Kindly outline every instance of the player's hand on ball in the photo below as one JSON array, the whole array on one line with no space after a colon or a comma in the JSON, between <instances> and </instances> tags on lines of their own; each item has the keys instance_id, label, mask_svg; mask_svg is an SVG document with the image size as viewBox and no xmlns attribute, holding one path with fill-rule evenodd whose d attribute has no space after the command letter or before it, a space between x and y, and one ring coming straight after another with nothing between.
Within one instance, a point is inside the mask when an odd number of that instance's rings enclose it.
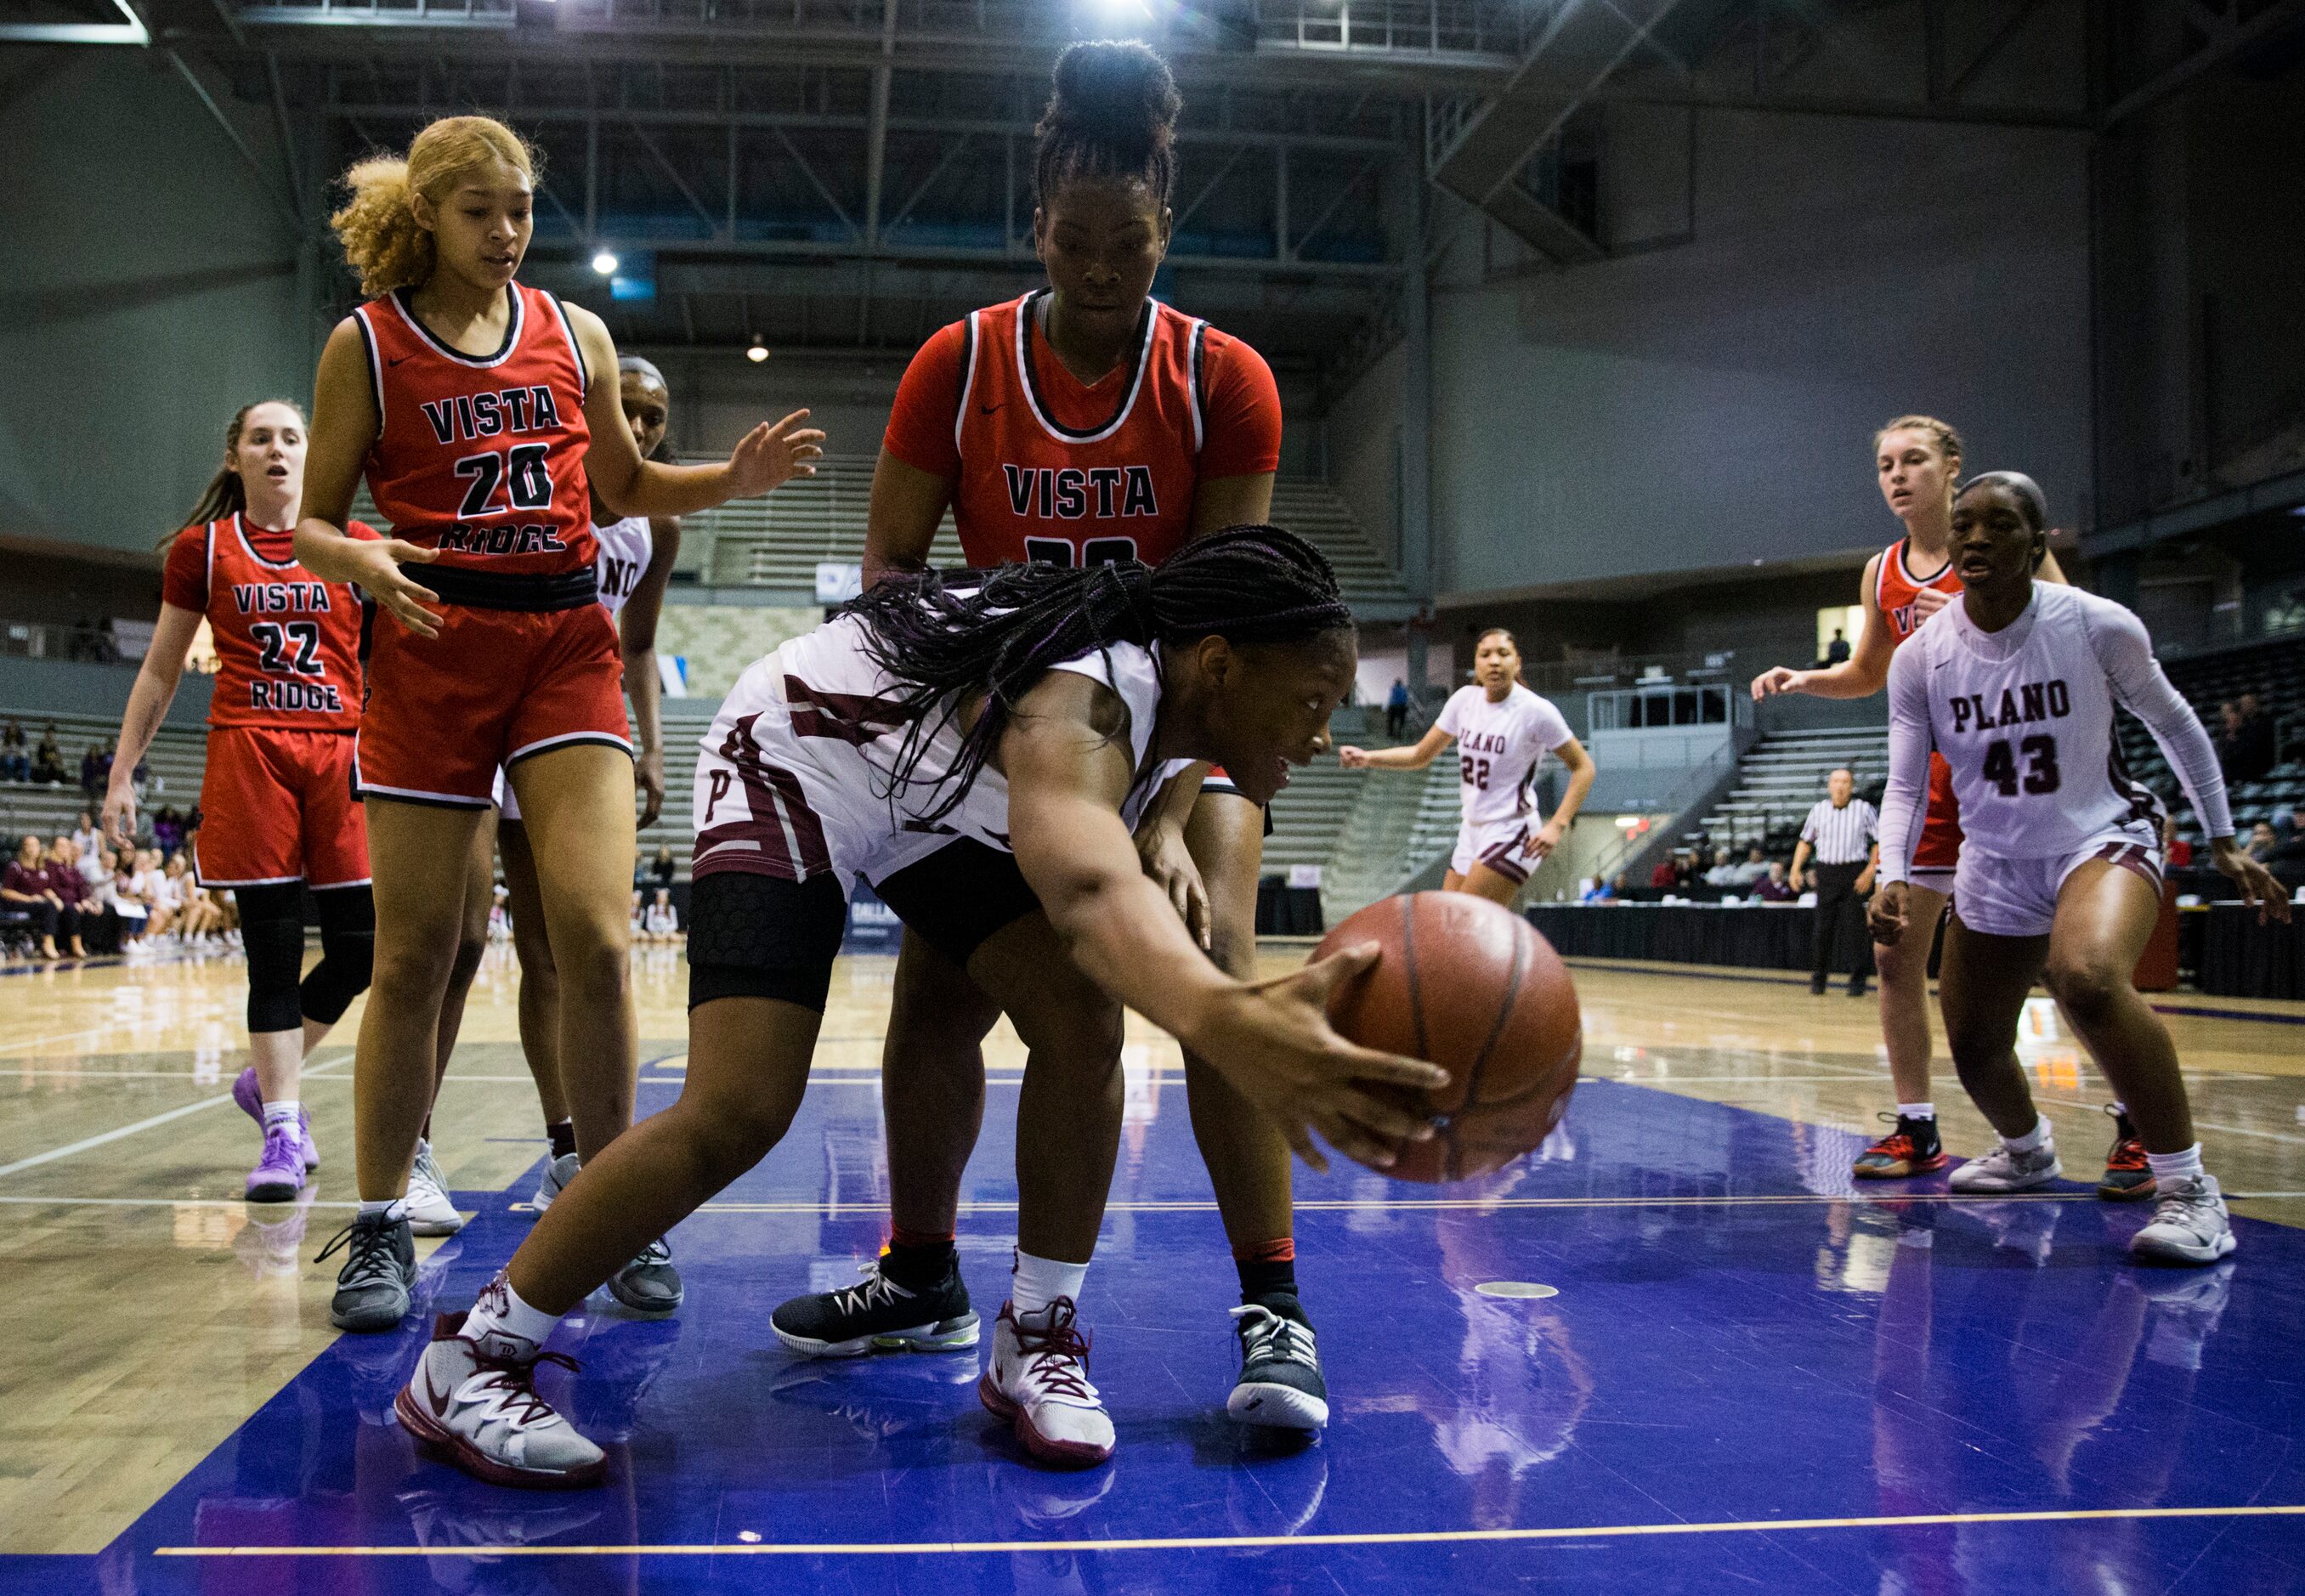
<instances>
[{"instance_id":1,"label":"player's hand on ball","mask_svg":"<svg viewBox=\"0 0 2305 1596\"><path fill-rule=\"evenodd\" d=\"M2246 904L2257 908L2260 925L2270 919L2288 923L2292 916L2288 889L2263 864L2244 851L2236 838L2229 836L2213 839L2213 862L2216 869L2237 884Z\"/></svg>"},{"instance_id":2,"label":"player's hand on ball","mask_svg":"<svg viewBox=\"0 0 2305 1596\"><path fill-rule=\"evenodd\" d=\"M1564 834L1564 828L1557 820L1548 822L1527 840L1522 850L1527 857L1541 861L1550 856L1559 845Z\"/></svg>"},{"instance_id":3,"label":"player's hand on ball","mask_svg":"<svg viewBox=\"0 0 2305 1596\"><path fill-rule=\"evenodd\" d=\"M1234 987L1187 1043L1282 1129L1293 1150L1312 1167L1326 1172L1328 1163L1313 1138L1315 1132L1335 1150L1376 1169L1392 1164L1399 1143L1430 1138L1434 1127L1385 1087L1430 1091L1447 1085L1450 1076L1438 1065L1358 1046L1337 1033L1326 1018L1330 994L1340 985L1370 968L1381 955L1380 945L1367 942L1279 978Z\"/></svg>"},{"instance_id":4,"label":"player's hand on ball","mask_svg":"<svg viewBox=\"0 0 2305 1596\"><path fill-rule=\"evenodd\" d=\"M1778 666L1765 672L1755 677L1751 684L1751 697L1756 701L1773 696L1799 691L1799 682L1804 674L1790 667Z\"/></svg>"},{"instance_id":5,"label":"player's hand on ball","mask_svg":"<svg viewBox=\"0 0 2305 1596\"><path fill-rule=\"evenodd\" d=\"M1907 924L1907 883L1892 882L1884 885L1872 897L1867 907L1868 928L1874 941L1883 946L1892 947L1897 944Z\"/></svg>"},{"instance_id":6,"label":"player's hand on ball","mask_svg":"<svg viewBox=\"0 0 2305 1596\"><path fill-rule=\"evenodd\" d=\"M388 611L406 629L421 637L434 638L439 634L441 616L424 605L440 603L438 595L405 574L400 568L404 564L429 564L438 560L439 550L420 547L399 539L352 541L350 554L362 569L352 579L361 590Z\"/></svg>"},{"instance_id":7,"label":"player's hand on ball","mask_svg":"<svg viewBox=\"0 0 2305 1596\"><path fill-rule=\"evenodd\" d=\"M1201 875L1185 843L1180 828L1158 820L1145 825L1135 840L1144 873L1165 893L1197 946L1206 951L1212 945L1212 923L1208 898Z\"/></svg>"},{"instance_id":8,"label":"player's hand on ball","mask_svg":"<svg viewBox=\"0 0 2305 1596\"><path fill-rule=\"evenodd\" d=\"M1345 745L1339 749L1340 766L1347 769L1356 769L1367 768L1370 762L1366 751L1357 746Z\"/></svg>"},{"instance_id":9,"label":"player's hand on ball","mask_svg":"<svg viewBox=\"0 0 2305 1596\"><path fill-rule=\"evenodd\" d=\"M803 408L772 424L762 422L743 438L730 455L729 465L736 482L736 497L756 497L767 493L795 476L812 476L816 469L812 462L823 454L824 431L803 426L812 412Z\"/></svg>"}]
</instances>

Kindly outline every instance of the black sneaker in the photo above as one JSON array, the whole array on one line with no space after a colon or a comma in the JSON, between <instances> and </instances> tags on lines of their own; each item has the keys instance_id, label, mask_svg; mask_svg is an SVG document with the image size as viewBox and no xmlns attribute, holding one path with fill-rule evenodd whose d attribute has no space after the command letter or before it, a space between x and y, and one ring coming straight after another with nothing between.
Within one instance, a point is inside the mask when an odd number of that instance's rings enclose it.
<instances>
[{"instance_id":1,"label":"black sneaker","mask_svg":"<svg viewBox=\"0 0 2305 1596\"><path fill-rule=\"evenodd\" d=\"M910 1290L888 1278L878 1258L860 1270L869 1278L860 1286L790 1299L775 1309L770 1321L777 1337L792 1351L811 1357L851 1357L882 1349L934 1353L975 1346L979 1339L979 1317L972 1309L957 1264L932 1286Z\"/></svg>"},{"instance_id":2,"label":"black sneaker","mask_svg":"<svg viewBox=\"0 0 2305 1596\"><path fill-rule=\"evenodd\" d=\"M1867 994L1868 987L1867 978L1861 973L1851 976L1848 988L1848 996L1851 998L1861 998Z\"/></svg>"},{"instance_id":3,"label":"black sneaker","mask_svg":"<svg viewBox=\"0 0 2305 1596\"><path fill-rule=\"evenodd\" d=\"M391 1331L408 1312L415 1269L412 1227L406 1218L392 1218L384 1211L359 1216L327 1244L314 1261L322 1262L340 1250L348 1250L347 1262L341 1268L329 1313L333 1324L344 1330L361 1333Z\"/></svg>"},{"instance_id":4,"label":"black sneaker","mask_svg":"<svg viewBox=\"0 0 2305 1596\"><path fill-rule=\"evenodd\" d=\"M673 1265L668 1243L660 1238L652 1242L605 1284L613 1298L632 1312L651 1314L669 1314L681 1307L685 1293L680 1276Z\"/></svg>"},{"instance_id":5,"label":"black sneaker","mask_svg":"<svg viewBox=\"0 0 2305 1596\"><path fill-rule=\"evenodd\" d=\"M1326 1427L1330 1406L1314 1344L1314 1334L1296 1297L1277 1296L1231 1310L1241 1347L1242 1369L1228 1403L1228 1411L1234 1419L1253 1425L1310 1431Z\"/></svg>"},{"instance_id":6,"label":"black sneaker","mask_svg":"<svg viewBox=\"0 0 2305 1596\"><path fill-rule=\"evenodd\" d=\"M1809 989L1812 996L1822 996L1826 993L1828 982L1825 977L1818 976L1812 978Z\"/></svg>"}]
</instances>

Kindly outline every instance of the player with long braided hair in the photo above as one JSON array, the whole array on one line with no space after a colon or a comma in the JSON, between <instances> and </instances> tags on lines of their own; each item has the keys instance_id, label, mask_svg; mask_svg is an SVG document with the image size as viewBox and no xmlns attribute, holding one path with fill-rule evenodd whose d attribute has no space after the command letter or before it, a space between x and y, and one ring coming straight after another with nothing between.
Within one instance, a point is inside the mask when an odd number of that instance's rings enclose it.
<instances>
[{"instance_id":1,"label":"player with long braided hair","mask_svg":"<svg viewBox=\"0 0 2305 1596\"><path fill-rule=\"evenodd\" d=\"M469 1315L447 1317L396 1407L404 1425L475 1475L506 1484L568 1485L599 1481L604 1456L533 1392L532 1372L554 1325L631 1256L757 1163L784 1136L803 1098L854 878L875 879L902 916L904 866L936 829L1013 853L1038 905L967 962L1026 1037L1087 988L1177 1033L1316 1164L1315 1130L1338 1150L1382 1167L1429 1125L1369 1086L1436 1084L1438 1069L1346 1042L1326 1023L1327 995L1375 959L1371 943L1271 981L1238 982L1212 963L1140 861L1131 835L1165 760L1220 761L1259 803L1328 746L1327 722L1351 683L1357 653L1350 621L1325 562L1307 543L1272 528L1240 526L1199 539L1155 571L1133 561L1084 569L1023 565L945 581L930 573L881 583L841 615L752 666L721 707L697 771L689 1060L681 1099L588 1159ZM1021 1274L979 1391L1036 1456L1078 1465L1110 1456L1112 1429L1093 1386L1070 1293L1037 1299ZM1050 1190L1035 1160L1102 1160L1108 1182L1116 1142L1096 1124L1074 1127L1065 1146L1019 1146L1020 1246L1042 1229L1096 1232L1104 1187L1069 1195L1084 1211L1047 1214Z\"/></svg>"}]
</instances>

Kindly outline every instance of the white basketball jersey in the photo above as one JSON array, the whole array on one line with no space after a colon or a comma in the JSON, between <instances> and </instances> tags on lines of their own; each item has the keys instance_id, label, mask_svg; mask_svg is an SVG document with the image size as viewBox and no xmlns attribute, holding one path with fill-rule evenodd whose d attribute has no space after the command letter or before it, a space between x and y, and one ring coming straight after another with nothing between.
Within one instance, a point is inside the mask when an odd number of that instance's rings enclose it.
<instances>
[{"instance_id":1,"label":"white basketball jersey","mask_svg":"<svg viewBox=\"0 0 2305 1596\"><path fill-rule=\"evenodd\" d=\"M2158 825L2159 805L2151 792L2128 778L2114 733L2114 706L2172 693L2151 655L2140 622L2121 605L2068 586L2037 582L2032 601L2017 621L1996 633L1980 632L1957 600L1920 627L1892 661L1892 717L1909 721L1924 717L1929 736L1951 768L1966 847L2008 858L2042 858L2071 853L2106 831L2136 820Z\"/></svg>"},{"instance_id":2,"label":"white basketball jersey","mask_svg":"<svg viewBox=\"0 0 2305 1596\"><path fill-rule=\"evenodd\" d=\"M618 616L648 567L652 555L652 539L648 518L637 515L592 528L600 548L596 568L599 599L613 618Z\"/></svg>"},{"instance_id":3,"label":"white basketball jersey","mask_svg":"<svg viewBox=\"0 0 2305 1596\"><path fill-rule=\"evenodd\" d=\"M799 880L829 870L841 876L844 890L858 873L876 881L961 836L1010 852L1008 786L1004 774L987 762L957 807L932 820L925 818L947 795L940 778L958 762L962 735L957 720L940 726L907 780L897 780L908 728L897 699L906 686L868 655L863 620L844 615L787 643L745 671L724 702L702 743L694 785L695 874L736 870ZM1053 666L1089 676L1114 689L1127 708L1131 765L1149 777L1134 786L1122 812L1131 829L1154 789L1146 763L1161 694L1159 674L1146 649L1125 643Z\"/></svg>"},{"instance_id":4,"label":"white basketball jersey","mask_svg":"<svg viewBox=\"0 0 2305 1596\"><path fill-rule=\"evenodd\" d=\"M1492 703L1484 689L1474 684L1460 689L1450 697L1435 724L1456 737L1459 766L1463 819L1475 825L1534 815L1534 784L1544 753L1570 741L1573 734L1556 706L1516 682L1504 700Z\"/></svg>"}]
</instances>

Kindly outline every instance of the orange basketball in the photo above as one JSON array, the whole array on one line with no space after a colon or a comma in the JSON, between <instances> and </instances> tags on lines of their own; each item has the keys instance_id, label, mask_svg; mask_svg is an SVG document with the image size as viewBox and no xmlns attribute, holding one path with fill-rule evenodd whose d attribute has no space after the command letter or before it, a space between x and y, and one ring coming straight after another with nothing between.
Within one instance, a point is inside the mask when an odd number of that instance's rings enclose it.
<instances>
[{"instance_id":1,"label":"orange basketball","mask_svg":"<svg viewBox=\"0 0 2305 1596\"><path fill-rule=\"evenodd\" d=\"M1314 957L1373 940L1383 946L1382 956L1365 973L1340 988L1331 1000L1330 1020L1341 1034L1365 1046L1433 1062L1450 1071L1451 1083L1425 1094L1430 1112L1442 1122L1434 1139L1405 1146L1388 1176L1422 1182L1458 1181L1496 1170L1538 1146L1560 1121L1578 1076L1582 1044L1580 1007L1569 974L1547 940L1518 913L1472 894L1428 892L1381 900L1353 915L1326 936Z\"/></svg>"}]
</instances>

